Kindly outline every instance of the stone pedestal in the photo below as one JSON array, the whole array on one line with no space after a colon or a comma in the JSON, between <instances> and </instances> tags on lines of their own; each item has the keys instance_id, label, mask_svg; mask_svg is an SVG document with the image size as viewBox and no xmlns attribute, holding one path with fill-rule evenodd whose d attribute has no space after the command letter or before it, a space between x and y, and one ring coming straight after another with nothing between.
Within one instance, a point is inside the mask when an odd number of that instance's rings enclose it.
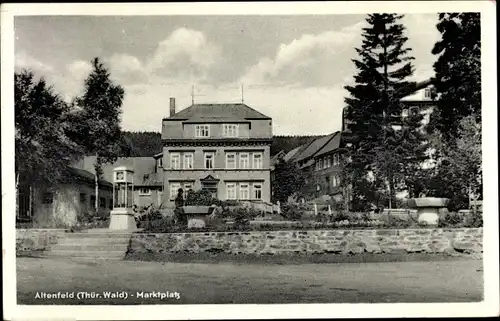
<instances>
[{"instance_id":1,"label":"stone pedestal","mask_svg":"<svg viewBox=\"0 0 500 321\"><path fill-rule=\"evenodd\" d=\"M110 213L110 217L111 215L109 230L136 230L137 226L136 222L134 218L134 213L132 209L126 208L121 209L113 209Z\"/></svg>"},{"instance_id":2,"label":"stone pedestal","mask_svg":"<svg viewBox=\"0 0 500 321\"><path fill-rule=\"evenodd\" d=\"M409 199L409 206L417 209L418 223L425 223L428 225L438 225L439 217L439 213L440 209L445 209L449 199L444 198L426 197Z\"/></svg>"},{"instance_id":3,"label":"stone pedestal","mask_svg":"<svg viewBox=\"0 0 500 321\"><path fill-rule=\"evenodd\" d=\"M427 208L423 207L425 208L418 208L417 212L418 222L420 223L424 223L428 225L437 225L439 219L438 208Z\"/></svg>"},{"instance_id":4,"label":"stone pedestal","mask_svg":"<svg viewBox=\"0 0 500 321\"><path fill-rule=\"evenodd\" d=\"M206 226L206 217L205 215L201 216L202 215L196 216L198 215L191 215L193 216L188 216L187 222L188 226L188 228L202 228Z\"/></svg>"}]
</instances>

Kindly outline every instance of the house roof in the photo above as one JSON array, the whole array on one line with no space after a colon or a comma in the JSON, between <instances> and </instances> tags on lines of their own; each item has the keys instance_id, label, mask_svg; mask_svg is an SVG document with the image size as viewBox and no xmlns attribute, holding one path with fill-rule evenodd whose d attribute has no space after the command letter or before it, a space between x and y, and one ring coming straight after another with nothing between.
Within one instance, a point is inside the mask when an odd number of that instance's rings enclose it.
<instances>
[{"instance_id":1,"label":"house roof","mask_svg":"<svg viewBox=\"0 0 500 321\"><path fill-rule=\"evenodd\" d=\"M180 120L201 121L205 121L209 120L214 121L238 121L250 119L270 119L269 117L242 103L224 103L220 104L194 104L167 118L169 120Z\"/></svg>"},{"instance_id":2,"label":"house roof","mask_svg":"<svg viewBox=\"0 0 500 321\"><path fill-rule=\"evenodd\" d=\"M279 159L280 158L285 156L285 154L283 150L282 150L276 154L275 155L271 157L271 165L275 165Z\"/></svg>"},{"instance_id":3,"label":"house roof","mask_svg":"<svg viewBox=\"0 0 500 321\"><path fill-rule=\"evenodd\" d=\"M95 179L94 173L89 172L89 171L73 167L69 167L69 173L81 179L94 183ZM103 186L112 187L112 183L110 181L103 179L99 179L99 184Z\"/></svg>"},{"instance_id":4,"label":"house roof","mask_svg":"<svg viewBox=\"0 0 500 321\"><path fill-rule=\"evenodd\" d=\"M283 157L285 161L288 161L294 157L297 153L304 145L301 145L293 149L284 155L284 157Z\"/></svg>"},{"instance_id":5,"label":"house roof","mask_svg":"<svg viewBox=\"0 0 500 321\"><path fill-rule=\"evenodd\" d=\"M159 170L155 171L157 165L156 160L152 157L123 157L118 159L112 164L103 164L103 178L111 182L113 181L113 169L119 166L126 166L134 170L134 186L163 186L163 170ZM94 168L95 156L85 156L83 160L79 162L81 169L89 171L93 176L95 172Z\"/></svg>"},{"instance_id":6,"label":"house roof","mask_svg":"<svg viewBox=\"0 0 500 321\"><path fill-rule=\"evenodd\" d=\"M336 133L332 133L334 134L327 135L316 139L311 142L296 158L297 161L302 161L314 156L319 150L323 147L333 138Z\"/></svg>"},{"instance_id":7,"label":"house roof","mask_svg":"<svg viewBox=\"0 0 500 321\"><path fill-rule=\"evenodd\" d=\"M321 148L320 148L314 156L320 156L326 154L335 150L339 148L340 147L341 137L341 132L337 131L338 132L332 133L333 137Z\"/></svg>"}]
</instances>

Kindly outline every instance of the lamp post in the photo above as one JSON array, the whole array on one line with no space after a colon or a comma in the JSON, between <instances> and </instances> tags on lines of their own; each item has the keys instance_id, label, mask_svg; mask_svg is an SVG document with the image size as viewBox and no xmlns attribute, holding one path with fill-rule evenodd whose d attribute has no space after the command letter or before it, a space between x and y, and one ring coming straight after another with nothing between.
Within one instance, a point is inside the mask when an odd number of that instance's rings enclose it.
<instances>
[{"instance_id":1,"label":"lamp post","mask_svg":"<svg viewBox=\"0 0 500 321\"><path fill-rule=\"evenodd\" d=\"M133 204L133 185L134 187L133 177L134 171L126 167L118 167L114 169L113 182L113 208L110 214L111 217L109 229L112 230L134 230L137 228L134 216L134 212L132 208Z\"/></svg>"}]
</instances>

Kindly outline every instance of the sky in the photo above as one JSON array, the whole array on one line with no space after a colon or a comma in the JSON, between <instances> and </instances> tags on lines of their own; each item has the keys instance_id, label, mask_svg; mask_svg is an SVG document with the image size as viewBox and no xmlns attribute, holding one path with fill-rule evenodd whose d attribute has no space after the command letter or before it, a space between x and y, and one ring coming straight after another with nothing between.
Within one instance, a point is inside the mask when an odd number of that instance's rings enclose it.
<instances>
[{"instance_id":1,"label":"sky","mask_svg":"<svg viewBox=\"0 0 500 321\"><path fill-rule=\"evenodd\" d=\"M367 16L354 14L324 15L312 15L256 16L243 15L235 16L45 16L17 16L14 21L15 51L15 69L28 68L44 78L67 101L82 93L85 78L91 71L90 61L98 56L109 70L113 81L124 87L125 93L122 109L122 129L132 131L161 131L161 119L169 116L169 97L175 97L178 111L191 105L193 85L195 103L240 103L243 95L244 103L273 119L273 131L275 135L317 135L331 133L341 129L341 114L347 92L343 86L352 84L355 70L352 60L357 58L355 48L361 46L361 34ZM413 80L423 80L433 75L432 66L436 58L430 51L440 36L436 28L437 14L406 14L402 21L407 29L408 47L412 48L415 70Z\"/></svg>"}]
</instances>

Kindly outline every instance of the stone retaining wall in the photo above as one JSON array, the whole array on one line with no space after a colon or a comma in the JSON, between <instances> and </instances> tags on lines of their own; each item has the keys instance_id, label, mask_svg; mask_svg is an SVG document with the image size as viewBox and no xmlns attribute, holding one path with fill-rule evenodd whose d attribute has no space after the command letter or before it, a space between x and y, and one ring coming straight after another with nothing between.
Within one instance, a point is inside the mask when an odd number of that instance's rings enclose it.
<instances>
[{"instance_id":1,"label":"stone retaining wall","mask_svg":"<svg viewBox=\"0 0 500 321\"><path fill-rule=\"evenodd\" d=\"M130 252L139 253L172 253L185 252L189 253L214 252L257 254L314 253L354 254L367 252L372 253L393 253L397 252L418 253L482 253L483 228L464 228L462 229L412 229L390 230L330 230L284 231L222 232L162 234L132 234Z\"/></svg>"},{"instance_id":2,"label":"stone retaining wall","mask_svg":"<svg viewBox=\"0 0 500 321\"><path fill-rule=\"evenodd\" d=\"M64 236L65 232L65 229L16 229L16 253L20 254L21 253L50 250L51 245L57 243L59 238Z\"/></svg>"}]
</instances>

